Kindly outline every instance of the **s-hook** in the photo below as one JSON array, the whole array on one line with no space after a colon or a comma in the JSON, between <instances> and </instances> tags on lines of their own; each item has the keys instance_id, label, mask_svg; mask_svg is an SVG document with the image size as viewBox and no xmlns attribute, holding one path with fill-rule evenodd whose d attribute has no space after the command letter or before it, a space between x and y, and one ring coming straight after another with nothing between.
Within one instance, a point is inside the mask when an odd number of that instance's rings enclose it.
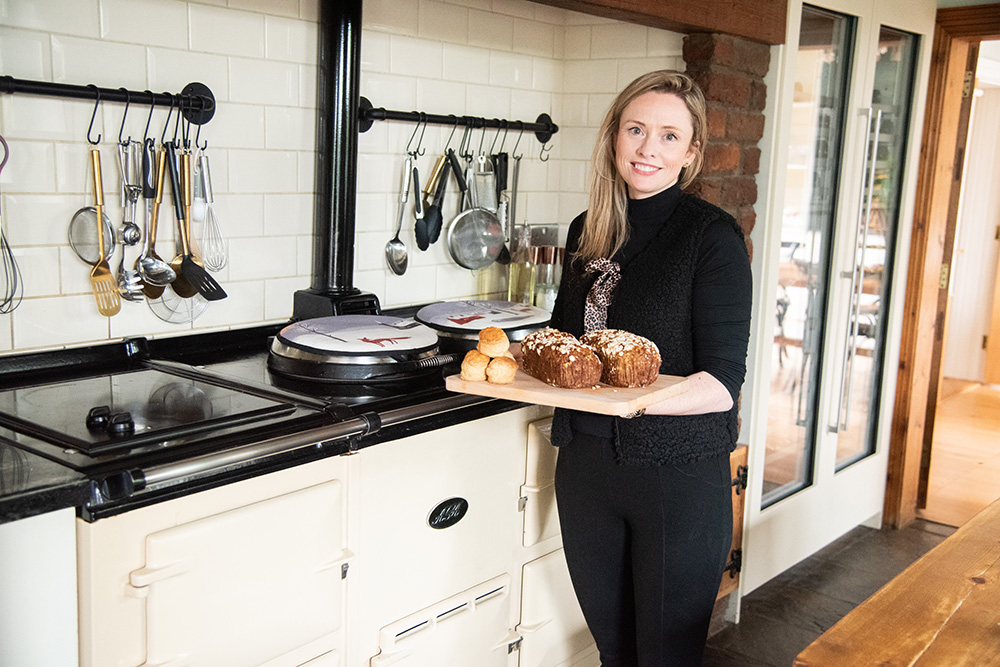
<instances>
[{"instance_id":1,"label":"s-hook","mask_svg":"<svg viewBox=\"0 0 1000 667\"><path fill-rule=\"evenodd\" d=\"M424 112L420 112L420 117L406 146L405 152L415 159L416 158L425 154L426 149L422 148L424 133L427 127L426 115ZM410 148L418 130L420 130L420 136L416 148L411 151Z\"/></svg>"},{"instance_id":2,"label":"s-hook","mask_svg":"<svg viewBox=\"0 0 1000 667\"><path fill-rule=\"evenodd\" d=\"M465 117L466 122L462 137L460 142L459 153L460 156L467 161L471 160L473 156L471 152L471 143L472 119L468 117Z\"/></svg>"},{"instance_id":3,"label":"s-hook","mask_svg":"<svg viewBox=\"0 0 1000 667\"><path fill-rule=\"evenodd\" d=\"M87 136L88 142L92 145L98 145L101 140L101 134L99 133L96 140L91 139L91 134L96 117L97 112L100 104L100 90L95 84L88 84L87 87L94 89L96 97L94 109L88 130Z\"/></svg>"},{"instance_id":4,"label":"s-hook","mask_svg":"<svg viewBox=\"0 0 1000 667\"><path fill-rule=\"evenodd\" d=\"M150 124L155 106L155 95L148 89L144 91L144 92L150 95L150 109L145 128L144 132L143 143L145 144L148 140L148 135Z\"/></svg>"},{"instance_id":5,"label":"s-hook","mask_svg":"<svg viewBox=\"0 0 1000 667\"><path fill-rule=\"evenodd\" d=\"M177 138L180 121L182 117L182 104L180 99L178 99L177 110L177 114L174 120L174 128L172 140L172 144L176 147L177 145Z\"/></svg>"},{"instance_id":6,"label":"s-hook","mask_svg":"<svg viewBox=\"0 0 1000 667\"><path fill-rule=\"evenodd\" d=\"M199 143L200 139L200 131L202 127L203 123L199 123L195 139L195 146L202 151L206 151L208 145L207 138L203 146ZM205 99L199 96L199 100L200 106L199 112L203 113L205 106Z\"/></svg>"},{"instance_id":7,"label":"s-hook","mask_svg":"<svg viewBox=\"0 0 1000 667\"><path fill-rule=\"evenodd\" d=\"M172 94L170 94L170 106L168 110L168 115L164 123L163 130L161 134L161 146L166 144L165 136L170 122L174 107L174 98Z\"/></svg>"},{"instance_id":8,"label":"s-hook","mask_svg":"<svg viewBox=\"0 0 1000 667\"><path fill-rule=\"evenodd\" d=\"M191 122L186 116L184 119L184 123L181 130L182 134L182 142L185 150L190 150L191 145L190 136L189 138ZM178 120L181 118L179 113Z\"/></svg>"},{"instance_id":9,"label":"s-hook","mask_svg":"<svg viewBox=\"0 0 1000 667\"><path fill-rule=\"evenodd\" d=\"M458 116L450 115L454 123L445 146L445 154L450 147L450 144L452 140L458 125L459 121Z\"/></svg>"},{"instance_id":10,"label":"s-hook","mask_svg":"<svg viewBox=\"0 0 1000 667\"><path fill-rule=\"evenodd\" d=\"M524 131L524 123L520 120L516 122L519 124L519 131L515 145L511 152L514 159L521 159L523 156L523 154L517 154L516 152L520 142L522 136Z\"/></svg>"},{"instance_id":11,"label":"s-hook","mask_svg":"<svg viewBox=\"0 0 1000 667\"><path fill-rule=\"evenodd\" d=\"M508 121L504 119L494 119L498 124L497 131L491 144L490 153L492 156L495 152L496 141L500 138L501 128L503 131L503 139L501 142L500 153L503 153L503 149L507 138Z\"/></svg>"},{"instance_id":12,"label":"s-hook","mask_svg":"<svg viewBox=\"0 0 1000 667\"><path fill-rule=\"evenodd\" d=\"M130 104L130 92L125 87L121 87L117 90L124 92L126 98L125 107L119 131L118 138L119 144L125 144L131 142L131 136L129 136L127 140L123 140L122 136L128 111Z\"/></svg>"},{"instance_id":13,"label":"s-hook","mask_svg":"<svg viewBox=\"0 0 1000 667\"><path fill-rule=\"evenodd\" d=\"M547 154L551 151L553 147L546 143L541 146L539 157L540 162L546 162L549 160L549 156Z\"/></svg>"}]
</instances>

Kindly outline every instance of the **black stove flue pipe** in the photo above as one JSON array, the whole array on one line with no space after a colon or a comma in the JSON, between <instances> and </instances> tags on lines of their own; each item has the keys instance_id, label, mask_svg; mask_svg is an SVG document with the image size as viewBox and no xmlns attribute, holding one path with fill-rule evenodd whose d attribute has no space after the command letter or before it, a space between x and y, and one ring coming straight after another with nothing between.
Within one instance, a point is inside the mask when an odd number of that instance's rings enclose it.
<instances>
[{"instance_id":1,"label":"black stove flue pipe","mask_svg":"<svg viewBox=\"0 0 1000 667\"><path fill-rule=\"evenodd\" d=\"M317 75L317 113L312 273L310 288L295 292L292 319L297 320L351 313L377 313L380 305L376 296L353 287L355 221L362 16L362 0L320 0Z\"/></svg>"}]
</instances>

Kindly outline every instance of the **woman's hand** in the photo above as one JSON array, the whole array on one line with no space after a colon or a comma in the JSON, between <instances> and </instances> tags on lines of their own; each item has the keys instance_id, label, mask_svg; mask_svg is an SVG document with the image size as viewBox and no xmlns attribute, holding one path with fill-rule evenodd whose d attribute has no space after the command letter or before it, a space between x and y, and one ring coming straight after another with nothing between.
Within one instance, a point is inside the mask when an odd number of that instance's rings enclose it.
<instances>
[{"instance_id":1,"label":"woman's hand","mask_svg":"<svg viewBox=\"0 0 1000 667\"><path fill-rule=\"evenodd\" d=\"M681 394L665 399L646 408L645 415L694 415L728 411L733 405L733 400L725 386L709 373L702 371L687 377L687 390Z\"/></svg>"}]
</instances>

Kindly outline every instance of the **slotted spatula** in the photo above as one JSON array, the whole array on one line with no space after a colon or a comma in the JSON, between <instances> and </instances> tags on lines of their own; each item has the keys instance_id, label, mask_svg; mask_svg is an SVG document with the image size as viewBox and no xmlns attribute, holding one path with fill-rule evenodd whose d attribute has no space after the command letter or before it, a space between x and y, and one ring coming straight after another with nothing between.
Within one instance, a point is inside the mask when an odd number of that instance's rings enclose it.
<instances>
[{"instance_id":1,"label":"slotted spatula","mask_svg":"<svg viewBox=\"0 0 1000 667\"><path fill-rule=\"evenodd\" d=\"M227 296L224 290L192 256L189 239L190 231L187 215L191 206L190 154L184 152L180 156L180 166L174 144L169 142L165 144L167 154L167 166L170 177L179 237L181 241L181 252L169 263L176 273L176 279L170 285L175 293L183 298L189 298L199 293L207 300L220 300Z\"/></svg>"},{"instance_id":2,"label":"slotted spatula","mask_svg":"<svg viewBox=\"0 0 1000 667\"><path fill-rule=\"evenodd\" d=\"M121 302L117 282L112 273L105 253L103 227L103 189L99 148L93 147L91 151L96 217L98 228L97 232L99 256L91 271L91 283L99 312L107 318L120 312Z\"/></svg>"},{"instance_id":3,"label":"slotted spatula","mask_svg":"<svg viewBox=\"0 0 1000 667\"><path fill-rule=\"evenodd\" d=\"M208 301L214 301L226 298L227 294L219 284L193 255L190 244L190 213L192 204L191 159L190 153L185 151L181 156L181 185L184 198L185 214L185 222L181 230L182 254L181 271L188 282Z\"/></svg>"}]
</instances>

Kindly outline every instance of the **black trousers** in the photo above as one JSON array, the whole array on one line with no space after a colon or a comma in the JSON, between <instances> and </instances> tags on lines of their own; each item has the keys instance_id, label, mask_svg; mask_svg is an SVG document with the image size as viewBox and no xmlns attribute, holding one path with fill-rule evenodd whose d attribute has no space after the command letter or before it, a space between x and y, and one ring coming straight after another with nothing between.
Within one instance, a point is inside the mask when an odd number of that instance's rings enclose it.
<instances>
[{"instance_id":1,"label":"black trousers","mask_svg":"<svg viewBox=\"0 0 1000 667\"><path fill-rule=\"evenodd\" d=\"M645 467L616 464L611 439L577 433L569 444L560 448L555 477L555 487L565 553L573 585L586 620L599 650L603 667L636 667L699 666L715 600L732 539L731 481L728 455L688 464Z\"/></svg>"}]
</instances>

